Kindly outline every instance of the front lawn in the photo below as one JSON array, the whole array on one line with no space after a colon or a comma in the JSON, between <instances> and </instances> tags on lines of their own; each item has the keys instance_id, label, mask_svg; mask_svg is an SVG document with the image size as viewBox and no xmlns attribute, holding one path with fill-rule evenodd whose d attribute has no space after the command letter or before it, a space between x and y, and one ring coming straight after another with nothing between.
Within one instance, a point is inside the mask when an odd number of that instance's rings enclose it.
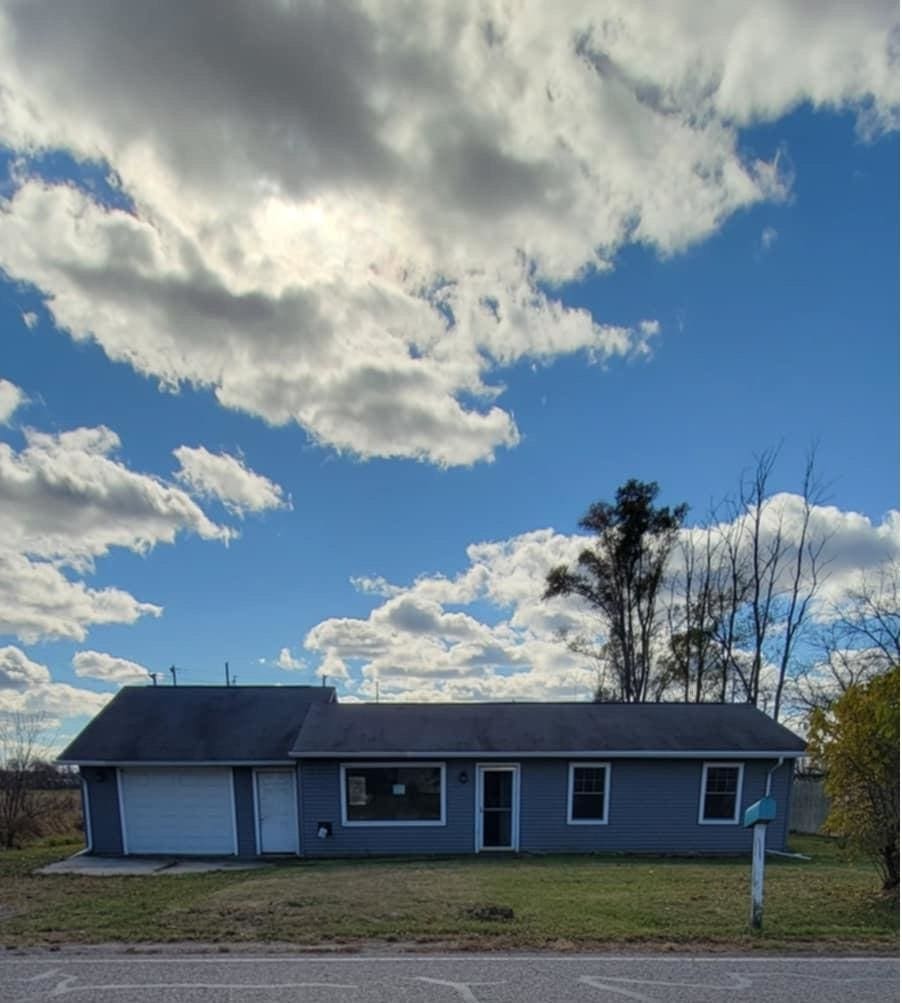
<instances>
[{"instance_id":1,"label":"front lawn","mask_svg":"<svg viewBox=\"0 0 902 1003\"><path fill-rule=\"evenodd\" d=\"M598 856L523 857L518 859L460 858L442 860L293 862L250 871L173 876L124 877L34 876L32 869L77 850L76 846L39 847L0 854L0 941L8 946L72 943L193 941L202 943L283 942L304 945L357 945L374 942L490 948L555 948L584 949L661 944L777 948L895 948L898 935L898 903L879 896L877 875L867 860L845 855L835 842L817 837L795 837L792 849L813 855L811 861L768 858L764 933L753 936L747 932L750 862L744 859L708 860Z\"/></svg>"}]
</instances>

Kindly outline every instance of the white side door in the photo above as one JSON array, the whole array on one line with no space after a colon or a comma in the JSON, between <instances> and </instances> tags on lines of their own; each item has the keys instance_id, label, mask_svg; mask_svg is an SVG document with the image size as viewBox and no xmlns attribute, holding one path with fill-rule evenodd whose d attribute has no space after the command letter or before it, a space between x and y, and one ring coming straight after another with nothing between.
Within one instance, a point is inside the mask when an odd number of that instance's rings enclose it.
<instances>
[{"instance_id":1,"label":"white side door","mask_svg":"<svg viewBox=\"0 0 902 1003\"><path fill-rule=\"evenodd\" d=\"M291 769L257 769L255 773L256 805L258 849L260 853L298 853L298 825L295 771Z\"/></svg>"}]
</instances>

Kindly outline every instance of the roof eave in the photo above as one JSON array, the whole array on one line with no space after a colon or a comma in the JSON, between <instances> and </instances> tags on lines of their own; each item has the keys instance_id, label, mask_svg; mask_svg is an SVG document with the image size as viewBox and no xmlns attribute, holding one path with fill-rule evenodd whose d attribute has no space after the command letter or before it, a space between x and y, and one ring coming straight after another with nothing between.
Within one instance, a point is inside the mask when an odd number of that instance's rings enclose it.
<instances>
[{"instance_id":1,"label":"roof eave","mask_svg":"<svg viewBox=\"0 0 902 1003\"><path fill-rule=\"evenodd\" d=\"M370 759L374 758L399 759L439 758L447 759L458 758L504 757L509 758L582 758L601 757L605 758L684 759L761 759L798 758L805 755L805 748L769 750L715 749L681 750L620 750L598 749L527 751L477 749L452 751L444 750L359 750L355 751L339 750L292 750L291 756L296 759Z\"/></svg>"},{"instance_id":2,"label":"roof eave","mask_svg":"<svg viewBox=\"0 0 902 1003\"><path fill-rule=\"evenodd\" d=\"M146 759L140 760L126 760L121 758L105 759L66 758L59 757L54 761L58 764L85 767L140 767L217 766L221 767L232 766L247 766L251 767L272 766L295 766L295 759L289 758L273 759L218 759L196 760L181 759L159 760Z\"/></svg>"}]
</instances>

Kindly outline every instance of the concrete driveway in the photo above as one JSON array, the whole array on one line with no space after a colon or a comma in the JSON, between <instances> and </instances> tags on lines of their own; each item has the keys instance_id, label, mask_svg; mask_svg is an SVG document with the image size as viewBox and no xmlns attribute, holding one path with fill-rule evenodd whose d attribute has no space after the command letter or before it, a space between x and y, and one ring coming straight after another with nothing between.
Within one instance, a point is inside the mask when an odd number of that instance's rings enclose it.
<instances>
[{"instance_id":1,"label":"concrete driveway","mask_svg":"<svg viewBox=\"0 0 902 1003\"><path fill-rule=\"evenodd\" d=\"M266 866L265 862L227 858L213 858L209 859L168 857L118 857L94 855L82 851L64 860L55 862L37 870L36 874L72 874L93 876L166 875L192 874L214 871L248 870Z\"/></svg>"}]
</instances>

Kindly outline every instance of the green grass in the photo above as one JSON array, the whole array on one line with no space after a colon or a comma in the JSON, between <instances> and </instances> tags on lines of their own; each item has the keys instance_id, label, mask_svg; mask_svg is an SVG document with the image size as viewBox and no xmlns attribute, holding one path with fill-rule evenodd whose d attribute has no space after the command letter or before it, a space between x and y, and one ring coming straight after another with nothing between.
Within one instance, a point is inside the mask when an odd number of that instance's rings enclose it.
<instances>
[{"instance_id":1,"label":"green grass","mask_svg":"<svg viewBox=\"0 0 902 1003\"><path fill-rule=\"evenodd\" d=\"M355 945L372 942L491 948L548 947L582 949L643 944L769 948L895 948L898 934L898 904L879 895L877 875L868 861L845 853L836 842L817 837L796 837L792 849L812 855L811 861L768 858L764 932L753 936L747 930L750 863L745 859L714 860L591 856L524 857L517 859L456 858L443 860L294 862L245 872L139 877L34 876L33 869L76 850L77 846L43 846L0 854L0 941L8 946L65 943L197 941L207 943L279 941L308 945ZM492 906L513 911L513 918L493 917Z\"/></svg>"}]
</instances>

